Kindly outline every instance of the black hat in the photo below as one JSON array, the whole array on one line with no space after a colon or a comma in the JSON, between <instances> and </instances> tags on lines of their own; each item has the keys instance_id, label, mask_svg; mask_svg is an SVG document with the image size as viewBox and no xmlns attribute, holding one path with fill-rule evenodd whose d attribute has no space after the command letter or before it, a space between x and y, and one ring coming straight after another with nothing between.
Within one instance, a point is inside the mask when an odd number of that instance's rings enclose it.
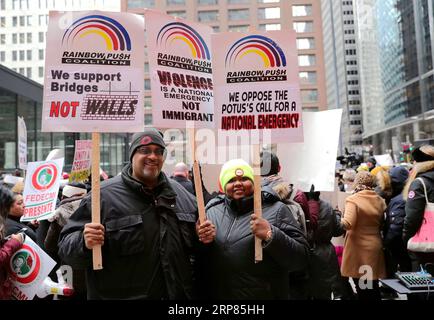
<instances>
[{"instance_id":1,"label":"black hat","mask_svg":"<svg viewBox=\"0 0 434 320\"><path fill-rule=\"evenodd\" d=\"M163 134L161 132L154 128L146 128L143 132L139 133L135 133L132 138L131 143L129 150L129 156L130 162L137 148L148 145L153 144L160 146L164 149L166 148L166 145L163 138Z\"/></svg>"},{"instance_id":2,"label":"black hat","mask_svg":"<svg viewBox=\"0 0 434 320\"><path fill-rule=\"evenodd\" d=\"M430 145L422 145L422 146L415 148L412 154L413 159L417 162L432 161L434 161L434 147Z\"/></svg>"},{"instance_id":3,"label":"black hat","mask_svg":"<svg viewBox=\"0 0 434 320\"><path fill-rule=\"evenodd\" d=\"M265 151L261 152L261 176L268 176L277 174L280 170L280 165L278 157L273 153L268 151Z\"/></svg>"}]
</instances>

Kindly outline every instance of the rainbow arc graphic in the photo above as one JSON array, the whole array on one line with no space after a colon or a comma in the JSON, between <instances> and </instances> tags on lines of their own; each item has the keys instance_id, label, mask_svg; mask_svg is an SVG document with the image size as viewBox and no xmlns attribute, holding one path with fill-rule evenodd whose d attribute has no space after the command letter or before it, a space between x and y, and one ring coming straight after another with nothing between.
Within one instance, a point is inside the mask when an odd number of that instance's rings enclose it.
<instances>
[{"instance_id":1,"label":"rainbow arc graphic","mask_svg":"<svg viewBox=\"0 0 434 320\"><path fill-rule=\"evenodd\" d=\"M234 66L242 59L247 56L253 54L258 56L262 59L265 68L282 67L286 67L286 58L283 51L275 41L267 37L260 35L251 35L242 38L233 44L226 54L225 62L226 66Z\"/></svg>"},{"instance_id":2,"label":"rainbow arc graphic","mask_svg":"<svg viewBox=\"0 0 434 320\"><path fill-rule=\"evenodd\" d=\"M159 32L157 36L157 43L160 47L164 45L165 47L175 45L176 41L181 41L185 43L190 49L192 57L198 59L211 60L209 49L201 35L198 32L188 25L181 22L173 22L165 25Z\"/></svg>"},{"instance_id":3,"label":"rainbow arc graphic","mask_svg":"<svg viewBox=\"0 0 434 320\"><path fill-rule=\"evenodd\" d=\"M68 44L78 39L84 38L89 35L94 34L98 35L105 41L107 51L131 51L131 39L126 29L117 21L110 17L99 15L90 15L81 18L72 23L64 33L62 40L62 45L65 41Z\"/></svg>"}]
</instances>

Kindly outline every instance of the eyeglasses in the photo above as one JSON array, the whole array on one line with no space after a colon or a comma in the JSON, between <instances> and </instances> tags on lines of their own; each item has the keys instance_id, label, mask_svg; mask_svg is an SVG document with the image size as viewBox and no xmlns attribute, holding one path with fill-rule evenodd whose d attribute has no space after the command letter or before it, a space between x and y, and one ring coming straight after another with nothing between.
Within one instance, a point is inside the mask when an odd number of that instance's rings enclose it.
<instances>
[{"instance_id":1,"label":"eyeglasses","mask_svg":"<svg viewBox=\"0 0 434 320\"><path fill-rule=\"evenodd\" d=\"M165 149L161 148L152 149L148 147L144 146L137 148L137 152L143 155L150 156L148 155L154 154L159 157L161 157L164 155Z\"/></svg>"}]
</instances>

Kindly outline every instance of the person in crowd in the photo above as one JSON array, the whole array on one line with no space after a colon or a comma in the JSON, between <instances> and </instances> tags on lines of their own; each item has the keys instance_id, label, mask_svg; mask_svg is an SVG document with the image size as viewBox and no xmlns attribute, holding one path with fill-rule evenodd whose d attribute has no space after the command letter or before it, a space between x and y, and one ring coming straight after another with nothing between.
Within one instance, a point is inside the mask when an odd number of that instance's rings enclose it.
<instances>
[{"instance_id":1,"label":"person in crowd","mask_svg":"<svg viewBox=\"0 0 434 320\"><path fill-rule=\"evenodd\" d=\"M367 167L370 172L376 167L377 163L376 159L374 158L376 157L369 157L366 162Z\"/></svg>"},{"instance_id":2,"label":"person in crowd","mask_svg":"<svg viewBox=\"0 0 434 320\"><path fill-rule=\"evenodd\" d=\"M48 219L50 223L44 243L46 251L58 264L54 270L56 270L63 264L57 253L59 248L57 244L61 230L67 223L70 217L78 208L82 200L87 193L86 186L82 183L70 182L63 187L62 194L62 199L58 207L56 208L54 216ZM73 269L73 282L74 294L73 299L80 300L86 299L86 294L85 275L83 270Z\"/></svg>"},{"instance_id":3,"label":"person in crowd","mask_svg":"<svg viewBox=\"0 0 434 320\"><path fill-rule=\"evenodd\" d=\"M173 179L179 183L188 191L192 194L194 195L195 193L194 187L192 181L189 180L189 170L186 164L182 162L178 162L175 166L172 176Z\"/></svg>"},{"instance_id":4,"label":"person in crowd","mask_svg":"<svg viewBox=\"0 0 434 320\"><path fill-rule=\"evenodd\" d=\"M344 190L342 191L347 192L352 192L354 183L355 177L357 173L354 169L346 169L343 174Z\"/></svg>"},{"instance_id":5,"label":"person in crowd","mask_svg":"<svg viewBox=\"0 0 434 320\"><path fill-rule=\"evenodd\" d=\"M386 252L386 259L387 273L389 278L393 278L396 271L408 272L411 271L411 261L404 243L402 237L404 221L406 214L405 207L406 203L403 197L402 192L409 175L408 171L403 165L390 169L389 174L391 182L391 199L386 210L386 222L383 230L384 244Z\"/></svg>"},{"instance_id":6,"label":"person in crowd","mask_svg":"<svg viewBox=\"0 0 434 320\"><path fill-rule=\"evenodd\" d=\"M279 174L281 170L280 161L276 154L268 151L263 151L261 154L261 166L262 186L270 186L279 196L283 202L292 199L300 205L303 210L305 222L298 221L301 224L306 224L306 228L313 231L316 227L318 218L318 209L311 213L310 214L308 198L305 193L300 190L296 190L294 195L293 185L283 179Z\"/></svg>"},{"instance_id":7,"label":"person in crowd","mask_svg":"<svg viewBox=\"0 0 434 320\"><path fill-rule=\"evenodd\" d=\"M204 274L201 282L206 284L208 291L208 298L221 299L288 299L288 272L304 268L307 263L309 246L306 239L289 209L270 187L264 187L262 193L262 218L253 214L254 199L253 170L243 159L234 159L224 164L220 172L219 183L224 194L210 201L206 207L206 216L216 228L216 235L214 241L204 246L201 257L204 262L201 269ZM254 236L258 237L261 241L263 249L263 261L255 264ZM198 230L200 235L201 229L199 225Z\"/></svg>"},{"instance_id":8,"label":"person in crowd","mask_svg":"<svg viewBox=\"0 0 434 320\"><path fill-rule=\"evenodd\" d=\"M144 132L134 134L129 150L129 163L122 169L122 174L102 183L100 192L101 202L101 223L91 223L91 199L89 195L84 198L76 212L72 214L67 224L61 231L59 243L59 257L74 268L86 268L86 279L88 299L148 299L152 300L171 299L186 299L193 298L194 242L197 238L195 231L197 216L197 207L194 197L178 183L168 178L162 169L167 152L162 133L153 128L146 128ZM92 267L92 248L102 245L102 258L103 270L94 271ZM208 221L201 225L204 233L201 238L213 235L215 228Z\"/></svg>"},{"instance_id":9,"label":"person in crowd","mask_svg":"<svg viewBox=\"0 0 434 320\"><path fill-rule=\"evenodd\" d=\"M415 162L414 166L411 172L403 192L404 200L407 200L405 206L405 214L402 236L406 247L408 240L416 234L421 227L424 217L424 212L426 204L425 192L422 183L417 178L422 178L427 190L427 197L429 202L434 202L434 147L430 145L423 145L413 150L412 155ZM412 260L412 267L413 271L420 271L420 267L426 267L426 265L434 263L434 253L419 253L410 252L410 256Z\"/></svg>"},{"instance_id":10,"label":"person in crowd","mask_svg":"<svg viewBox=\"0 0 434 320\"><path fill-rule=\"evenodd\" d=\"M319 208L316 204L309 200L305 193L300 190L294 190L293 185L286 181L279 175L281 168L279 159L275 153L264 150L261 154L261 165L262 187L271 187L277 194L282 202L284 202L289 207L292 214L295 215L296 220L309 241L310 241L318 220ZM304 268L289 273L289 283L290 299L297 300L304 300L309 299L309 267ZM309 211L312 205L312 212Z\"/></svg>"},{"instance_id":11,"label":"person in crowd","mask_svg":"<svg viewBox=\"0 0 434 320\"><path fill-rule=\"evenodd\" d=\"M23 195L14 193L13 196L13 203L11 207L7 218L5 223L6 225L6 236L20 232L22 229L33 241L37 242L37 236L35 232L32 228L35 224L28 224L20 222L21 217L24 215L24 208Z\"/></svg>"},{"instance_id":12,"label":"person in crowd","mask_svg":"<svg viewBox=\"0 0 434 320\"><path fill-rule=\"evenodd\" d=\"M346 201L344 215L341 220L341 225L346 231L341 273L345 277L349 277L353 278L359 300L381 300L378 279L384 278L386 274L381 233L386 206L385 202L374 190L376 183L375 177L368 172L362 171L357 174L354 183L354 194L348 197Z\"/></svg>"},{"instance_id":13,"label":"person in crowd","mask_svg":"<svg viewBox=\"0 0 434 320\"><path fill-rule=\"evenodd\" d=\"M22 233L12 234L9 239L5 237L6 231L5 221L12 205L14 201L12 193L7 189L3 187L0 187L0 300L7 300L11 299L12 289L8 280L8 266L10 259L16 251L20 249L24 241L24 237Z\"/></svg>"},{"instance_id":14,"label":"person in crowd","mask_svg":"<svg viewBox=\"0 0 434 320\"><path fill-rule=\"evenodd\" d=\"M313 234L311 245L310 272L309 283L310 281L310 295L312 299L321 300L330 300L332 296L332 291L335 298L341 298L344 294L341 288L341 275L335 249L331 242L332 238L341 236L344 232L340 224L340 220L330 203L320 199L320 192L314 190L314 186L310 190L309 200L318 202L319 212L317 227Z\"/></svg>"}]
</instances>

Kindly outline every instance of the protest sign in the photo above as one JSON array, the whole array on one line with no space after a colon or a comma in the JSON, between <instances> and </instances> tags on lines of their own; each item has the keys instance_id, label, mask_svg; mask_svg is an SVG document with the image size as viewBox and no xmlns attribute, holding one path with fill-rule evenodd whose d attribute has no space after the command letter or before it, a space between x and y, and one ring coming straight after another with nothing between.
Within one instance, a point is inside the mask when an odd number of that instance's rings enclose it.
<instances>
[{"instance_id":1,"label":"protest sign","mask_svg":"<svg viewBox=\"0 0 434 320\"><path fill-rule=\"evenodd\" d=\"M377 161L377 165L382 166L393 167L394 163L394 162L390 154L386 154L382 155L374 155L375 160Z\"/></svg>"},{"instance_id":2,"label":"protest sign","mask_svg":"<svg viewBox=\"0 0 434 320\"><path fill-rule=\"evenodd\" d=\"M215 108L216 128L224 132L230 132L238 135L247 133L269 131L271 141L260 140L266 143L286 143L303 141L303 128L301 118L301 111L298 68L295 31L289 30L285 31L257 32L249 35L241 33L221 33L212 35L213 61L214 70L213 74L215 99Z\"/></svg>"},{"instance_id":3,"label":"protest sign","mask_svg":"<svg viewBox=\"0 0 434 320\"><path fill-rule=\"evenodd\" d=\"M277 152L282 170L281 175L288 181L307 193L313 183L316 191L334 191L335 187L335 168L339 138L342 110L337 108L336 110L317 112L303 112L304 132L304 143L296 143L285 145L277 145Z\"/></svg>"},{"instance_id":4,"label":"protest sign","mask_svg":"<svg viewBox=\"0 0 434 320\"><path fill-rule=\"evenodd\" d=\"M27 132L26 125L23 117L18 117L18 152L19 168L25 170L26 170L27 166Z\"/></svg>"},{"instance_id":5,"label":"protest sign","mask_svg":"<svg viewBox=\"0 0 434 320\"><path fill-rule=\"evenodd\" d=\"M144 27L143 18L135 14L93 11L61 12L51 11L47 34L47 42L42 120L42 132L131 132L143 130L144 113L143 103L144 89Z\"/></svg>"},{"instance_id":6,"label":"protest sign","mask_svg":"<svg viewBox=\"0 0 434 320\"><path fill-rule=\"evenodd\" d=\"M64 161L63 157L55 160L38 162L32 162L28 163L28 173L25 181L24 194L24 203L25 205L24 214L21 218L22 221L45 220L50 218L54 213L59 189L59 185Z\"/></svg>"},{"instance_id":7,"label":"protest sign","mask_svg":"<svg viewBox=\"0 0 434 320\"><path fill-rule=\"evenodd\" d=\"M213 72L211 58L210 43L212 28L202 24L177 19L159 12L151 10L146 10L145 15L149 61L151 79L153 110L153 126L171 128L186 128L186 121L192 121L195 128L214 127L214 107L212 73Z\"/></svg>"},{"instance_id":8,"label":"protest sign","mask_svg":"<svg viewBox=\"0 0 434 320\"><path fill-rule=\"evenodd\" d=\"M48 275L57 263L37 245L30 237L26 237L24 244L22 246L11 258L8 265L9 271L9 280L12 286L12 298L18 300L32 300Z\"/></svg>"},{"instance_id":9,"label":"protest sign","mask_svg":"<svg viewBox=\"0 0 434 320\"><path fill-rule=\"evenodd\" d=\"M91 170L91 163L92 141L90 140L75 140L75 147L74 160L72 166L71 172L69 177L69 181L80 182L88 180Z\"/></svg>"}]
</instances>

